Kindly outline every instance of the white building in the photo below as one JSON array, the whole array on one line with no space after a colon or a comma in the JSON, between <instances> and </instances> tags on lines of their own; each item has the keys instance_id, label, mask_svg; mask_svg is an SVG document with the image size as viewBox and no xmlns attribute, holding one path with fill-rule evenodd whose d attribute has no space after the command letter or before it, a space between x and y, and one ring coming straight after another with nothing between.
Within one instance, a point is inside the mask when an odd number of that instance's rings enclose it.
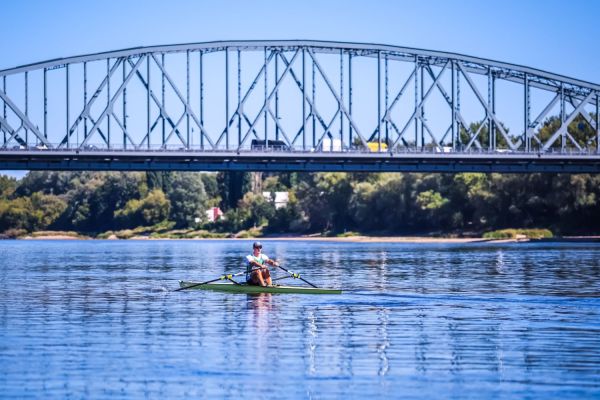
<instances>
[{"instance_id":1,"label":"white building","mask_svg":"<svg viewBox=\"0 0 600 400\"><path fill-rule=\"evenodd\" d=\"M262 192L263 197L268 201L273 202L274 202L276 210L277 209L278 209L286 206L289 201L289 196L288 192Z\"/></svg>"}]
</instances>

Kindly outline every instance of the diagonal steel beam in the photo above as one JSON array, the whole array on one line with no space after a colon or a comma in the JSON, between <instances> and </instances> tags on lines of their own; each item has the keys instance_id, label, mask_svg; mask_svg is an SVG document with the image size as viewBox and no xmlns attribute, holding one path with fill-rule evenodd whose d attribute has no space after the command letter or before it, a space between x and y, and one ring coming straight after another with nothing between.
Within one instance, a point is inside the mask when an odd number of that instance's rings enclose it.
<instances>
[{"instance_id":1,"label":"diagonal steel beam","mask_svg":"<svg viewBox=\"0 0 600 400\"><path fill-rule=\"evenodd\" d=\"M541 145L541 142L537 135L534 131L535 127L540 123L556 104L560 98L560 93L557 93L555 96L546 106L533 122L531 124L527 130L526 135L528 137L534 138Z\"/></svg>"},{"instance_id":2,"label":"diagonal steel beam","mask_svg":"<svg viewBox=\"0 0 600 400\"><path fill-rule=\"evenodd\" d=\"M406 123L404 128L390 147L390 151L397 146L398 142L405 133L407 128L414 119L416 124L417 115L419 115L427 99L433 90L434 87L438 84L440 79L444 73L448 66L449 62L446 62L442 69L428 89L424 96L423 96L418 104L417 104L413 113ZM389 122L391 119L388 119ZM414 144L417 145L417 143Z\"/></svg>"},{"instance_id":3,"label":"diagonal steel beam","mask_svg":"<svg viewBox=\"0 0 600 400\"><path fill-rule=\"evenodd\" d=\"M321 115L318 111L316 105L305 92L302 84L296 75L292 67L290 70L290 74L296 83L305 100L310 106L310 111L309 115L316 117L319 122L324 130L324 132L321 136L315 147L318 147L325 135L329 132L332 122L326 123ZM288 65L289 64L286 57L282 54L280 54L281 59L283 60L284 64ZM362 136L359 136L365 147L368 148ZM336 112L336 117L340 110L339 106Z\"/></svg>"},{"instance_id":4,"label":"diagonal steel beam","mask_svg":"<svg viewBox=\"0 0 600 400\"><path fill-rule=\"evenodd\" d=\"M168 135L166 137L163 144L162 144L161 148L165 150L167 143L170 139L173 134L177 129L186 116L186 113L184 112L172 128ZM181 141L182 140L182 144L188 148L189 148L188 144L183 141L180 137Z\"/></svg>"},{"instance_id":5,"label":"diagonal steel beam","mask_svg":"<svg viewBox=\"0 0 600 400\"><path fill-rule=\"evenodd\" d=\"M515 145L505 130L493 111L485 100L465 69L461 62L457 62L456 64L483 107L486 111L487 115L495 121L496 127L501 133L507 142L511 150L517 150L520 146L522 142L519 138Z\"/></svg>"},{"instance_id":6,"label":"diagonal steel beam","mask_svg":"<svg viewBox=\"0 0 600 400\"><path fill-rule=\"evenodd\" d=\"M273 57L276 52L272 50L270 54L265 61L254 79L242 99L238 107L232 115L227 125L223 130L215 143L217 147L225 136L227 131L227 127L230 127L235 121L236 115L241 116L250 127L251 123L248 117L243 110L246 101L256 86L259 80L265 72ZM254 129L253 132L256 138L259 139L258 133Z\"/></svg>"},{"instance_id":7,"label":"diagonal steel beam","mask_svg":"<svg viewBox=\"0 0 600 400\"><path fill-rule=\"evenodd\" d=\"M401 88L392 102L383 114L382 118L380 122L388 122L393 123L391 116L391 112L403 94L406 89L407 89L409 84L415 75L416 71L413 69L411 73ZM369 138L373 138L376 134L378 130L379 126L377 126L373 131L373 132ZM399 131L396 129L397 133Z\"/></svg>"},{"instance_id":8,"label":"diagonal steel beam","mask_svg":"<svg viewBox=\"0 0 600 400\"><path fill-rule=\"evenodd\" d=\"M122 130L124 134L126 137L134 147L136 149L138 149L139 148L130 136L125 126L124 125L114 112L115 111L111 111L111 114L115 120Z\"/></svg>"},{"instance_id":9,"label":"diagonal steel beam","mask_svg":"<svg viewBox=\"0 0 600 400\"><path fill-rule=\"evenodd\" d=\"M296 50L291 60L289 65L287 65L281 77L278 78L274 87L267 98L265 100L261 108L252 124L246 133L243 135L241 143L238 144L238 151L240 150L247 139L250 133L254 128L262 114L266 109L271 99L277 92L282 82L289 72L291 66L298 55L300 50Z\"/></svg>"},{"instance_id":10,"label":"diagonal steel beam","mask_svg":"<svg viewBox=\"0 0 600 400\"><path fill-rule=\"evenodd\" d=\"M155 54L151 52L151 56L155 63L164 75L167 80L176 94L184 105L186 114L190 116L194 121L200 130L202 135L204 135L213 149L216 147L210 138L203 125L198 118L190 105L182 95L172 79L165 69L157 59Z\"/></svg>"},{"instance_id":11,"label":"diagonal steel beam","mask_svg":"<svg viewBox=\"0 0 600 400\"><path fill-rule=\"evenodd\" d=\"M579 114L581 109L591 100L595 94L592 90L586 97L564 122L563 120L561 126L557 130L545 143L542 148L543 151L547 151L554 143L560 136L564 135L567 130L568 126L575 118Z\"/></svg>"},{"instance_id":12,"label":"diagonal steel beam","mask_svg":"<svg viewBox=\"0 0 600 400\"><path fill-rule=\"evenodd\" d=\"M106 116L111 112L114 104L116 100L120 95L142 63L148 56L147 55L143 57L140 57L133 68L128 74L123 82L113 96L101 114L96 122L88 133L88 135L80 145L79 147L81 148L88 143L90 139L103 121Z\"/></svg>"},{"instance_id":13,"label":"diagonal steel beam","mask_svg":"<svg viewBox=\"0 0 600 400\"><path fill-rule=\"evenodd\" d=\"M278 118L275 115L272 110L270 106L267 106L267 110L269 115L271 116L274 121L276 125L283 135L287 143L291 148L292 144L284 129L281 125Z\"/></svg>"},{"instance_id":14,"label":"diagonal steel beam","mask_svg":"<svg viewBox=\"0 0 600 400\"><path fill-rule=\"evenodd\" d=\"M431 130L425 120L425 119L420 116L418 118L422 123L432 140L435 145L438 149L442 150L442 148L437 141L434 136Z\"/></svg>"},{"instance_id":15,"label":"diagonal steel beam","mask_svg":"<svg viewBox=\"0 0 600 400\"><path fill-rule=\"evenodd\" d=\"M469 136L470 139L474 134L464 119L461 112L458 110L454 110L454 113L457 120L457 123L463 127ZM447 93L442 85L438 82L436 86L444 98L451 109L453 109L453 103L451 97ZM477 139L472 143L479 149L483 148ZM435 79L435 76L430 68L427 69L432 79ZM470 148L466 148L463 150L467 150Z\"/></svg>"},{"instance_id":16,"label":"diagonal steel beam","mask_svg":"<svg viewBox=\"0 0 600 400\"><path fill-rule=\"evenodd\" d=\"M329 123L325 126L324 127L324 131L319 138L315 146L315 148L319 148L321 146L324 139L327 134L334 135L331 131L331 127L335 121L335 120L340 112L340 108L338 108L331 119Z\"/></svg>"},{"instance_id":17,"label":"diagonal steel beam","mask_svg":"<svg viewBox=\"0 0 600 400\"><path fill-rule=\"evenodd\" d=\"M465 148L465 150L469 150L476 140L478 144L479 143L480 143L477 138L481 132L481 131L486 124L484 124L483 119L478 128L475 132L471 134L470 139ZM469 134L470 132L470 127L469 130ZM465 129L467 129L466 126Z\"/></svg>"},{"instance_id":18,"label":"diagonal steel beam","mask_svg":"<svg viewBox=\"0 0 600 400\"><path fill-rule=\"evenodd\" d=\"M149 85L139 70L136 71L136 75L144 86L149 92L150 96L155 103L159 109L160 113L160 118L168 122L172 129L175 127L173 120L167 111L162 101L159 100L151 89ZM176 133L183 145L185 145L185 141L182 136L182 134L177 128ZM143 141L149 140L149 133L148 131L142 140L139 145L140 146L145 142ZM130 65L133 67L135 65L129 60Z\"/></svg>"},{"instance_id":19,"label":"diagonal steel beam","mask_svg":"<svg viewBox=\"0 0 600 400\"><path fill-rule=\"evenodd\" d=\"M19 144L21 144L19 141L20 137L18 136L18 132L22 129L23 125L22 123L19 128L17 130L13 129L9 123L3 118L0 115L0 130L5 132L9 134L10 136L4 143L2 147L0 148L7 148L8 143L14 138L16 139ZM22 139L20 140L24 143L25 143Z\"/></svg>"},{"instance_id":20,"label":"diagonal steel beam","mask_svg":"<svg viewBox=\"0 0 600 400\"><path fill-rule=\"evenodd\" d=\"M79 123L85 119L90 117L90 112L91 108L98 97L104 88L108 83L113 74L122 63L124 59L119 58L110 69L108 73L94 93L90 99L85 105L84 108L69 129L66 136L60 143L60 145L66 143L73 133L77 127ZM108 142L105 143L108 145Z\"/></svg>"},{"instance_id":21,"label":"diagonal steel beam","mask_svg":"<svg viewBox=\"0 0 600 400\"><path fill-rule=\"evenodd\" d=\"M591 116L589 112L584 108L583 108L580 113L593 130L596 130L596 125L594 120ZM570 104L575 108L580 104L576 104L576 98L575 100L573 96L569 96L568 95Z\"/></svg>"},{"instance_id":22,"label":"diagonal steel beam","mask_svg":"<svg viewBox=\"0 0 600 400\"><path fill-rule=\"evenodd\" d=\"M369 148L353 119L349 114L346 108L334 87L330 82L328 78L314 54L313 50L308 47L307 51L317 68L320 74L323 78L326 84L337 101L341 112L345 115L351 126L354 129L366 148Z\"/></svg>"},{"instance_id":23,"label":"diagonal steel beam","mask_svg":"<svg viewBox=\"0 0 600 400\"><path fill-rule=\"evenodd\" d=\"M12 101L4 92L5 91L0 90L0 97L9 108L14 112L21 121L23 126L32 131L37 138L45 145L49 148L52 148L52 146L47 140L44 136L39 130L29 119Z\"/></svg>"}]
</instances>

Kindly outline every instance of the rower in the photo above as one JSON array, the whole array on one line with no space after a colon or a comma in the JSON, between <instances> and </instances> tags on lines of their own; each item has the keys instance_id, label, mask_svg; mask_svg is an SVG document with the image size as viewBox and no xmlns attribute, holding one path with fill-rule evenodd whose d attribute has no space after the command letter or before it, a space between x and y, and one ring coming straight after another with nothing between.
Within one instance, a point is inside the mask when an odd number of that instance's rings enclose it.
<instances>
[{"instance_id":1,"label":"rower","mask_svg":"<svg viewBox=\"0 0 600 400\"><path fill-rule=\"evenodd\" d=\"M253 242L253 253L247 256L246 258L248 262L246 273L246 280L248 284L260 286L272 286L272 281L267 265L279 266L277 262L269 258L266 254L262 253L262 244L259 242Z\"/></svg>"}]
</instances>

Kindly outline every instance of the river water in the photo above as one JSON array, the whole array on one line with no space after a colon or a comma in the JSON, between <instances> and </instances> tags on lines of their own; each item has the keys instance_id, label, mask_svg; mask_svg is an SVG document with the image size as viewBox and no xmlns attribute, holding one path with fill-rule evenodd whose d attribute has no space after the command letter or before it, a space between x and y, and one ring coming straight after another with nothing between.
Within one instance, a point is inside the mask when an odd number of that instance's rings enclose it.
<instances>
[{"instance_id":1,"label":"river water","mask_svg":"<svg viewBox=\"0 0 600 400\"><path fill-rule=\"evenodd\" d=\"M343 295L261 295L231 294L194 290L174 292L179 279L205 280L241 270L243 256L251 251L251 241L0 241L0 398L362 398L600 398L600 244L523 243L511 244L450 244L338 243L311 241L266 241L263 252L321 286L344 288Z\"/></svg>"}]
</instances>

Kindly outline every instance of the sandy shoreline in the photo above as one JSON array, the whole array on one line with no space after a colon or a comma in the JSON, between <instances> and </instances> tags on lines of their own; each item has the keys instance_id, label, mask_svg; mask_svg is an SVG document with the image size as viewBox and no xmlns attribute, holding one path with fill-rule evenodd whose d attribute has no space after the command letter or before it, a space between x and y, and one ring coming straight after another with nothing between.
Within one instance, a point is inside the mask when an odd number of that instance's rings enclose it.
<instances>
[{"instance_id":1,"label":"sandy shoreline","mask_svg":"<svg viewBox=\"0 0 600 400\"><path fill-rule=\"evenodd\" d=\"M16 240L145 240L184 240L207 241L220 241L225 240L230 241L250 241L254 240L265 241L312 241L327 242L372 243L459 243L490 242L490 239L478 238L449 238L389 236L361 236L339 237L303 236L274 236L250 238L152 238L148 236L136 236L126 239L111 238L105 239L98 239L91 237L78 236L80 237L57 234L59 235L49 235L29 236L20 237ZM510 239L508 240L492 240L495 242L509 242L517 240Z\"/></svg>"},{"instance_id":2,"label":"sandy shoreline","mask_svg":"<svg viewBox=\"0 0 600 400\"><path fill-rule=\"evenodd\" d=\"M406 236L360 236L338 237L324 237L312 235L308 236L274 236L251 238L152 238L148 236L136 236L126 239L117 239L115 236L107 239L97 239L92 237L78 236L72 236L61 234L54 235L48 234L44 235L34 236L30 235L18 238L17 240L141 240L145 241L150 240L180 240L213 241L231 240L236 241L304 241L350 243L462 243L519 243L532 241L532 239L523 238L513 239L489 239L480 237L466 238L457 238ZM539 240L533 239L533 241L558 242L600 242L600 236L574 236L570 237L559 237Z\"/></svg>"}]
</instances>

